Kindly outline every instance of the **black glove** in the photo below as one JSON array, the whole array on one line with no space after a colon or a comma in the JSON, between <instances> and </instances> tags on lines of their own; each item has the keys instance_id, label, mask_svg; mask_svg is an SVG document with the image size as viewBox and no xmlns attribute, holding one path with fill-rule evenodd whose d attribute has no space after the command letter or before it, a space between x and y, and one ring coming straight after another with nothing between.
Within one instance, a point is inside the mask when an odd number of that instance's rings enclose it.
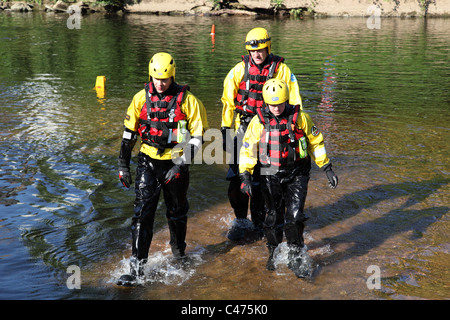
<instances>
[{"instance_id":1,"label":"black glove","mask_svg":"<svg viewBox=\"0 0 450 320\"><path fill-rule=\"evenodd\" d=\"M247 194L250 198L252 195L252 191L251 176L249 172L247 170L239 175L241 182L240 191L245 194Z\"/></svg>"},{"instance_id":2,"label":"black glove","mask_svg":"<svg viewBox=\"0 0 450 320\"><path fill-rule=\"evenodd\" d=\"M169 169L165 176L165 182L163 183L167 184L180 178L182 172L186 170L186 165L174 165L173 167Z\"/></svg>"},{"instance_id":3,"label":"black glove","mask_svg":"<svg viewBox=\"0 0 450 320\"><path fill-rule=\"evenodd\" d=\"M137 136L135 132L125 128L121 145L118 163L119 179L126 188L130 188L131 184L132 184L132 180L130 172L130 166L131 154L137 139Z\"/></svg>"},{"instance_id":4,"label":"black glove","mask_svg":"<svg viewBox=\"0 0 450 320\"><path fill-rule=\"evenodd\" d=\"M121 182L126 188L130 188L131 184L132 184L132 180L129 166L123 165L122 166L120 159L119 162L119 169L118 167L119 174L119 178Z\"/></svg>"},{"instance_id":5,"label":"black glove","mask_svg":"<svg viewBox=\"0 0 450 320\"><path fill-rule=\"evenodd\" d=\"M230 153L233 149L234 140L231 138L230 131L230 127L222 127L221 130L223 142L223 151Z\"/></svg>"},{"instance_id":6,"label":"black glove","mask_svg":"<svg viewBox=\"0 0 450 320\"><path fill-rule=\"evenodd\" d=\"M338 178L332 169L332 165L330 162L329 164L325 166L323 170L324 170L326 174L329 181L329 188L334 189L337 187L338 183Z\"/></svg>"}]
</instances>

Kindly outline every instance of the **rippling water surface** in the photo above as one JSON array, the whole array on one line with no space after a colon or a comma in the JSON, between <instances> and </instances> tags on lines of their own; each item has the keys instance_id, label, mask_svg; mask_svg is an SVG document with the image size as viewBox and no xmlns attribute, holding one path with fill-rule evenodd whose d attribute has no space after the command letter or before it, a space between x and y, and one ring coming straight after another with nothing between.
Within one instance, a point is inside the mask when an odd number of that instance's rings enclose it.
<instances>
[{"instance_id":1,"label":"rippling water surface","mask_svg":"<svg viewBox=\"0 0 450 320\"><path fill-rule=\"evenodd\" d=\"M68 29L65 14L18 14L2 12L0 16L0 156L0 299L405 299L450 299L449 280L449 116L450 97L449 38L450 21L445 19L381 19L381 29L368 29L364 18L303 20L256 20L245 18L176 17L137 15L115 16L91 15L81 17L81 29ZM222 82L229 69L239 61L246 33L254 26L265 26L272 35L274 53L282 55L299 80L304 107L324 133L327 149L341 182L335 191L327 190L325 174L313 167L306 208L309 219L305 237L315 270L311 281L298 280L286 267L286 245L279 246L276 272L264 270L267 254L263 240L236 244L225 237L234 216L226 198L226 165L193 165L189 195L191 205L187 241L191 265L180 269L171 259L163 205L161 200L145 279L137 289L119 288L113 282L127 269L130 250L129 228L135 191L123 189L117 179L116 162L120 144L124 114L133 96L147 80L147 65L151 56L158 51L171 51L177 62L177 82L189 84L192 92L205 103L211 128L220 128ZM81 289L69 289L67 267L77 265L81 271ZM368 289L369 266L377 266L381 273L380 289ZM107 79L106 97L98 97L93 89L97 75L105 75ZM210 35L212 23L217 27L214 42Z\"/></svg>"}]
</instances>

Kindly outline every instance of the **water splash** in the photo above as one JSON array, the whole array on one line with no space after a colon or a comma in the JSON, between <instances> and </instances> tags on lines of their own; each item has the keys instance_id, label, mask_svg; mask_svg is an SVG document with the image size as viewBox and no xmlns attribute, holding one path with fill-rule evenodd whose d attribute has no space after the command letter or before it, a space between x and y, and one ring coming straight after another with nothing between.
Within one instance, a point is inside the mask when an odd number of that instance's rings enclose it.
<instances>
[{"instance_id":1,"label":"water splash","mask_svg":"<svg viewBox=\"0 0 450 320\"><path fill-rule=\"evenodd\" d=\"M282 242L275 250L274 256L275 258L275 265L278 275L286 275L286 269L280 266L288 266L290 260L289 257L289 247L286 242ZM307 278L311 277L315 268L317 267L313 260L308 253L308 249L306 245L300 250L300 255L302 262L301 269L307 274Z\"/></svg>"},{"instance_id":2,"label":"water splash","mask_svg":"<svg viewBox=\"0 0 450 320\"><path fill-rule=\"evenodd\" d=\"M167 285L181 285L195 274L196 267L203 263L202 255L206 249L197 246L195 249L188 253L186 259L181 262L174 259L170 248L155 253L149 256L148 260L143 269L143 276L138 278L135 283L138 285L161 283ZM116 283L122 274L130 274L130 258L123 258L119 263L118 267L110 273L109 283Z\"/></svg>"}]
</instances>

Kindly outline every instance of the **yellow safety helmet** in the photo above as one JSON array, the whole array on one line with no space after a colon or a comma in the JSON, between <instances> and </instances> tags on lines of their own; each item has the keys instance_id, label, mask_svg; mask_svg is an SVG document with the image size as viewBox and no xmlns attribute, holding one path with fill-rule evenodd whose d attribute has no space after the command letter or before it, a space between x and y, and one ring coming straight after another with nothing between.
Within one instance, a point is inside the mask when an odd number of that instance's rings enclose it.
<instances>
[{"instance_id":1,"label":"yellow safety helmet","mask_svg":"<svg viewBox=\"0 0 450 320\"><path fill-rule=\"evenodd\" d=\"M271 39L269 34L266 29L259 27L258 27L249 31L246 37L245 44L245 48L248 50L257 50L265 48L268 48L268 54L272 53L271 52Z\"/></svg>"},{"instance_id":2,"label":"yellow safety helmet","mask_svg":"<svg viewBox=\"0 0 450 320\"><path fill-rule=\"evenodd\" d=\"M289 100L289 90L287 85L284 80L276 79L269 79L264 85L262 91L264 102L268 105L276 105L281 104Z\"/></svg>"},{"instance_id":3,"label":"yellow safety helmet","mask_svg":"<svg viewBox=\"0 0 450 320\"><path fill-rule=\"evenodd\" d=\"M149 63L149 76L155 78L160 79L164 79L172 77L175 81L175 72L176 66L175 61L171 55L167 53L163 52L158 53L154 54Z\"/></svg>"}]
</instances>

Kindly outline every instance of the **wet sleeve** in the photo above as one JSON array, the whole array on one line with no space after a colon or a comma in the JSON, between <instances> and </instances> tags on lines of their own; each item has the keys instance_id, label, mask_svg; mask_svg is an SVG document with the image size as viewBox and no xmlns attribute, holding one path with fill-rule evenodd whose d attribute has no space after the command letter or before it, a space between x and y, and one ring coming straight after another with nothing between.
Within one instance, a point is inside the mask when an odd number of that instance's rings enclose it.
<instances>
[{"instance_id":1,"label":"wet sleeve","mask_svg":"<svg viewBox=\"0 0 450 320\"><path fill-rule=\"evenodd\" d=\"M189 132L187 139L187 144L181 144L171 149L171 157L173 162L178 164L177 160L181 163L193 163L195 156L202 147L203 139L203 135L208 126L206 111L202 102L202 101L195 97L191 92L187 91L183 102L181 106L181 111L186 115L187 125L187 129Z\"/></svg>"},{"instance_id":2,"label":"wet sleeve","mask_svg":"<svg viewBox=\"0 0 450 320\"><path fill-rule=\"evenodd\" d=\"M306 136L308 144L308 152L311 157L320 168L329 163L329 159L326 152L323 136L308 114L304 112L301 112L301 116L298 117L297 123L304 132Z\"/></svg>"},{"instance_id":3,"label":"wet sleeve","mask_svg":"<svg viewBox=\"0 0 450 320\"><path fill-rule=\"evenodd\" d=\"M247 171L251 174L253 174L254 168L258 161L258 152L260 136L263 129L263 125L259 121L256 115L249 124L249 125L243 139L242 146L240 150L239 165L239 174Z\"/></svg>"},{"instance_id":4,"label":"wet sleeve","mask_svg":"<svg viewBox=\"0 0 450 320\"><path fill-rule=\"evenodd\" d=\"M275 75L275 77L284 80L288 86L289 90L289 104L294 105L300 105L301 110L302 108L302 101L300 93L299 85L297 80L295 74L291 72L291 71L287 65L283 63L281 63L279 69Z\"/></svg>"},{"instance_id":5,"label":"wet sleeve","mask_svg":"<svg viewBox=\"0 0 450 320\"><path fill-rule=\"evenodd\" d=\"M221 127L227 127L231 128L233 124L234 112L235 108L235 104L234 100L237 95L240 83L244 75L244 64L245 63L241 62L231 69L225 78L223 84L223 94L221 98L221 101L223 105L222 116L222 120Z\"/></svg>"},{"instance_id":6,"label":"wet sleeve","mask_svg":"<svg viewBox=\"0 0 450 320\"><path fill-rule=\"evenodd\" d=\"M208 123L207 119L206 110L201 100L197 99L191 92L187 92L185 99L182 105L181 110L186 116L188 122L187 127L192 138L193 137L202 137L205 131L208 127Z\"/></svg>"},{"instance_id":7,"label":"wet sleeve","mask_svg":"<svg viewBox=\"0 0 450 320\"><path fill-rule=\"evenodd\" d=\"M137 132L139 124L139 120L141 109L145 102L145 90L143 89L134 96L132 101L128 107L124 122L124 126L130 130L136 132Z\"/></svg>"}]
</instances>

